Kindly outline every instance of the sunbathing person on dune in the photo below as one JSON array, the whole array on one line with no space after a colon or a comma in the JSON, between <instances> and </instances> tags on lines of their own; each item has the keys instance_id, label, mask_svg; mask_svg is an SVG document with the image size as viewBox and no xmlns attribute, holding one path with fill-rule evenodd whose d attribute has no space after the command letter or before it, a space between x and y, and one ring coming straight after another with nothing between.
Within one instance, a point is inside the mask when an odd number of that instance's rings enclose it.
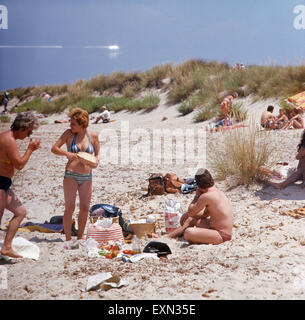
<instances>
[{"instance_id":1,"label":"sunbathing person on dune","mask_svg":"<svg viewBox=\"0 0 305 320\"><path fill-rule=\"evenodd\" d=\"M299 162L295 172L289 177L284 181L280 183L278 183L267 181L267 184L274 187L278 189L282 189L295 182L300 180L305 181L305 131L304 129L303 134L301 140L298 146L298 152L296 156L296 159L300 161Z\"/></svg>"}]
</instances>

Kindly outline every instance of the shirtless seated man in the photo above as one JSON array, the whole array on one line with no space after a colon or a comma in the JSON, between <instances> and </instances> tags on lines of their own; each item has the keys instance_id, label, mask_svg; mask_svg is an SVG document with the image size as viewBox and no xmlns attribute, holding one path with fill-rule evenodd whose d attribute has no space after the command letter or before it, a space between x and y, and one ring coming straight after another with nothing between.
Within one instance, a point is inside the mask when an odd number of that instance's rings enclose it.
<instances>
[{"instance_id":1,"label":"shirtless seated man","mask_svg":"<svg viewBox=\"0 0 305 320\"><path fill-rule=\"evenodd\" d=\"M185 240L191 243L218 244L231 240L232 229L233 225L232 208L229 200L223 193L214 186L214 181L211 175L207 169L199 169L195 176L196 183L197 185L196 194L186 213L182 216L180 222L181 226L167 235L166 236L170 238L175 238L183 235Z\"/></svg>"},{"instance_id":2,"label":"shirtless seated man","mask_svg":"<svg viewBox=\"0 0 305 320\"><path fill-rule=\"evenodd\" d=\"M276 129L278 126L276 117L272 114L274 109L274 107L270 105L269 105L266 111L263 112L261 116L261 126L266 129Z\"/></svg>"}]
</instances>

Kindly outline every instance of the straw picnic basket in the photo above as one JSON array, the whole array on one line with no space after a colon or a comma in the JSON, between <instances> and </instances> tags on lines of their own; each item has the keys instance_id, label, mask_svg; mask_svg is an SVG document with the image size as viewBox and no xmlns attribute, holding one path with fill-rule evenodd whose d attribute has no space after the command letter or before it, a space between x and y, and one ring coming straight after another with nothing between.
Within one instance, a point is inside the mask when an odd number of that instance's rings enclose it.
<instances>
[{"instance_id":1,"label":"straw picnic basket","mask_svg":"<svg viewBox=\"0 0 305 320\"><path fill-rule=\"evenodd\" d=\"M155 226L156 228L155 222L151 223L130 223L129 226L133 234L134 234L139 238L144 238L146 234L155 232Z\"/></svg>"},{"instance_id":2,"label":"straw picnic basket","mask_svg":"<svg viewBox=\"0 0 305 320\"><path fill-rule=\"evenodd\" d=\"M98 162L97 158L94 156L86 152L79 152L78 151L77 156L83 164L91 166L95 166Z\"/></svg>"}]
</instances>

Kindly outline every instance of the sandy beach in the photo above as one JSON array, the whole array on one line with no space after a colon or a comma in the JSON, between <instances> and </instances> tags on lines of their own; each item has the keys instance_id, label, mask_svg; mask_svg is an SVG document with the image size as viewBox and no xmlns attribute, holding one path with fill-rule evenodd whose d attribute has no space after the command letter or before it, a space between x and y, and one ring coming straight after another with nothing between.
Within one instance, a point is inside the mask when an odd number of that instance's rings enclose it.
<instances>
[{"instance_id":1,"label":"sandy beach","mask_svg":"<svg viewBox=\"0 0 305 320\"><path fill-rule=\"evenodd\" d=\"M41 251L38 261L23 259L9 263L0 262L7 270L7 289L0 289L0 300L49 300L58 299L153 300L157 299L194 300L244 299L275 300L305 298L305 220L282 215L281 212L305 206L305 189L298 184L279 190L259 184L254 184L249 187L244 186L228 187L228 181L217 182L216 186L224 192L232 203L234 216L233 240L219 245L190 245L183 240L169 239L161 235L158 241L167 243L172 252L167 259L146 259L133 263L125 263L120 259L88 258L86 249L64 250L64 234L18 231L17 237L22 237L37 245ZM147 179L152 172L174 172L180 177L192 177L201 164L195 159L180 163L174 156L172 163L165 163L163 156L169 146L165 144L160 162L136 163L132 161L124 163L121 148L128 143L133 148L136 144L137 130L144 130L150 138L154 130L193 129L196 136L203 131L208 123L193 123L194 112L182 117L175 106L166 106L166 92L157 91L161 99L159 107L150 112L131 113L123 111L111 115L115 122L107 124L91 124L89 129L100 133L102 159L98 168L93 171L93 191L91 204L106 203L117 206L122 210L124 219L141 219L152 213L156 218L158 232L164 231L164 207L166 198L178 201L184 212L193 198L193 194L169 194L138 199L147 191ZM50 152L51 147L62 132L68 128L69 124L55 124L53 120L66 118L65 113L48 116L33 137L41 139L41 148L33 154L25 168L16 174L13 180L13 189L26 207L28 214L24 222L42 223L56 215L62 215L64 211L64 201L62 185L66 159ZM272 157L277 162L287 161L291 167L298 165L295 157L302 130L270 131L265 133L275 146ZM102 272L113 272L128 282L128 286L107 290L85 290L89 277ZM257 119L269 104L273 104L278 115L279 101L272 99L253 103L249 97L242 100L249 113ZM216 147L222 147L215 143L226 133L206 133L207 157ZM116 134L121 139L112 162L105 163L116 141L109 139ZM134 140L122 135L122 127L128 125ZM6 210L2 222L2 227L11 219L12 214ZM22 153L27 146L27 140L18 143ZM141 239L142 249L152 239ZM3 132L10 124L0 123L0 128ZM0 241L4 238L5 232L0 230Z\"/></svg>"}]
</instances>

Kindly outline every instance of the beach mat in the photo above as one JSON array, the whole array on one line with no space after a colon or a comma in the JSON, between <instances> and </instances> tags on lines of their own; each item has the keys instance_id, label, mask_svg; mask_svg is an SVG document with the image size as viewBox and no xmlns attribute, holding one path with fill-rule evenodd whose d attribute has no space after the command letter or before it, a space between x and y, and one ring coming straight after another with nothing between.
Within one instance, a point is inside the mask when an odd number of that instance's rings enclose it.
<instances>
[{"instance_id":1,"label":"beach mat","mask_svg":"<svg viewBox=\"0 0 305 320\"><path fill-rule=\"evenodd\" d=\"M101 124L105 124L115 122L117 120L109 120L109 122L103 123L105 122L101 122Z\"/></svg>"},{"instance_id":2,"label":"beach mat","mask_svg":"<svg viewBox=\"0 0 305 320\"><path fill-rule=\"evenodd\" d=\"M304 110L305 108L305 91L302 92L288 98L288 102L292 103L295 107L299 108Z\"/></svg>"},{"instance_id":3,"label":"beach mat","mask_svg":"<svg viewBox=\"0 0 305 320\"><path fill-rule=\"evenodd\" d=\"M53 122L57 124L60 123L58 124L63 123L69 123L69 120L67 119L64 119L60 120L56 120Z\"/></svg>"},{"instance_id":4,"label":"beach mat","mask_svg":"<svg viewBox=\"0 0 305 320\"><path fill-rule=\"evenodd\" d=\"M58 224L42 223L36 223L28 222L26 223L21 225L20 228L31 231L39 231L45 233L59 233L63 232L63 224Z\"/></svg>"},{"instance_id":5,"label":"beach mat","mask_svg":"<svg viewBox=\"0 0 305 320\"><path fill-rule=\"evenodd\" d=\"M216 129L213 129L209 132L217 132L231 130L239 128L250 127L247 125L236 125L234 126L228 126L222 127L218 127L216 131Z\"/></svg>"},{"instance_id":6,"label":"beach mat","mask_svg":"<svg viewBox=\"0 0 305 320\"><path fill-rule=\"evenodd\" d=\"M296 209L283 212L281 212L281 215L285 215L290 216L297 219L304 218L305 216L305 207L301 207Z\"/></svg>"}]
</instances>

